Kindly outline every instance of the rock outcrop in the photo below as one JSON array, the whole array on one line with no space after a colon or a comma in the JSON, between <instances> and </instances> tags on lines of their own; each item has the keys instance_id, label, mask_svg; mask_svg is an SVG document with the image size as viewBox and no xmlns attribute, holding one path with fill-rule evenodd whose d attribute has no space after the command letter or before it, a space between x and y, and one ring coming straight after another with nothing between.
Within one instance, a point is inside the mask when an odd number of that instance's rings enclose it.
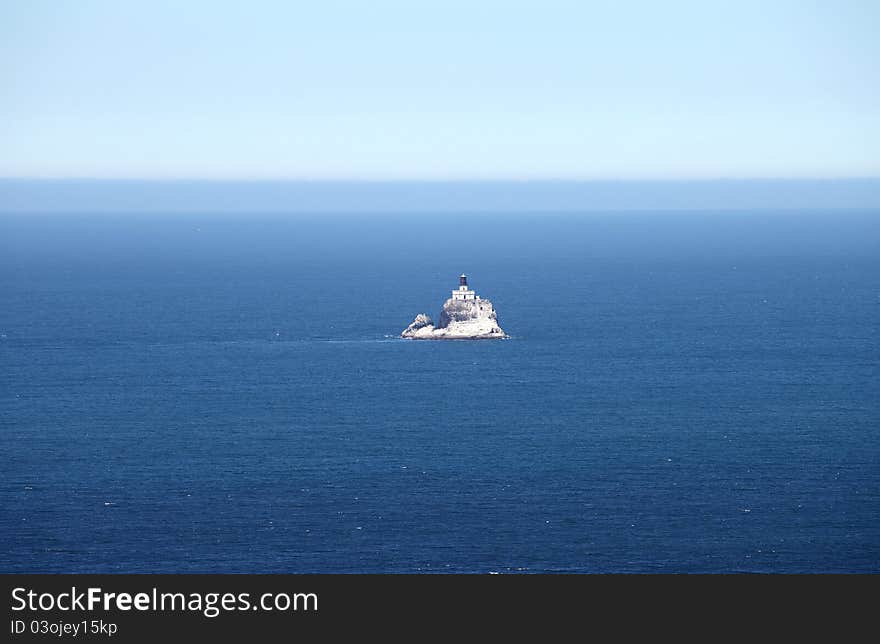
<instances>
[{"instance_id":1,"label":"rock outcrop","mask_svg":"<svg viewBox=\"0 0 880 644\"><path fill-rule=\"evenodd\" d=\"M430 317L423 313L416 316L413 322L401 333L401 337L412 339L502 339L508 337L497 323L497 315L491 301L476 296L474 292L467 290L466 277L462 275L463 287L460 291L453 291L453 297L447 299L440 314L439 323L435 326Z\"/></svg>"}]
</instances>

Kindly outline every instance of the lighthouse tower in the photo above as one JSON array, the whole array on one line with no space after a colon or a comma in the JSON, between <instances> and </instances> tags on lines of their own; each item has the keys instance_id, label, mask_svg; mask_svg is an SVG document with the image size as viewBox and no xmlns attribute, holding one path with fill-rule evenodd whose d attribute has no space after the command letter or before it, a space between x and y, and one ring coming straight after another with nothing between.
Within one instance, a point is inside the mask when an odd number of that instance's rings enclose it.
<instances>
[{"instance_id":1,"label":"lighthouse tower","mask_svg":"<svg viewBox=\"0 0 880 644\"><path fill-rule=\"evenodd\" d=\"M452 291L452 299L458 301L466 301L468 300L473 301L477 299L474 291L469 289L467 282L467 278L466 274L461 274L459 278L459 285L458 289Z\"/></svg>"}]
</instances>

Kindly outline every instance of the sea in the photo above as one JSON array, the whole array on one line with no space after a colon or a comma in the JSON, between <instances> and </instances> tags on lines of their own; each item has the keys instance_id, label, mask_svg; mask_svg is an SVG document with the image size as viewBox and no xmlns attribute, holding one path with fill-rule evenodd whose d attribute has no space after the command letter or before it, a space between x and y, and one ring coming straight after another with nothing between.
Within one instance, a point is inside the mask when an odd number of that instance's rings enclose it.
<instances>
[{"instance_id":1,"label":"sea","mask_svg":"<svg viewBox=\"0 0 880 644\"><path fill-rule=\"evenodd\" d=\"M371 214L4 214L0 223L0 571L15 573L813 573L880 572L880 212L865 210L667 211ZM487 341L410 341L397 336L419 312L436 316L463 271L478 294L491 300L510 339Z\"/></svg>"}]
</instances>

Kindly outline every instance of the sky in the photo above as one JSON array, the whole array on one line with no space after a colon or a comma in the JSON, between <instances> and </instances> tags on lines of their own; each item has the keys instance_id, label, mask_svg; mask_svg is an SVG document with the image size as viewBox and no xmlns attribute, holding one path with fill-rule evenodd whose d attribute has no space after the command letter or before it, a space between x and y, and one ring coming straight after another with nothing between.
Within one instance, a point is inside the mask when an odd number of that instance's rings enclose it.
<instances>
[{"instance_id":1,"label":"sky","mask_svg":"<svg viewBox=\"0 0 880 644\"><path fill-rule=\"evenodd\" d=\"M46 178L430 181L467 180L655 180L880 177L880 3L875 0L682 2L497 1L245 2L201 1L0 0L0 178Z\"/></svg>"}]
</instances>

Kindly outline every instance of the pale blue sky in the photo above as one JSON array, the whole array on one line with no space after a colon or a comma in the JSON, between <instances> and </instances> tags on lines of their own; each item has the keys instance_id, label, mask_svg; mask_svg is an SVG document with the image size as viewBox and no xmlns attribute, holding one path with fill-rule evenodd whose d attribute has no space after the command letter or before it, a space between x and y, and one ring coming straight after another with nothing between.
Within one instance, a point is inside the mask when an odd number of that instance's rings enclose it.
<instances>
[{"instance_id":1,"label":"pale blue sky","mask_svg":"<svg viewBox=\"0 0 880 644\"><path fill-rule=\"evenodd\" d=\"M0 177L46 177L372 179L678 179L764 177L880 177L880 1L580 2L457 1L183 2L14 1L0 0Z\"/></svg>"}]
</instances>

